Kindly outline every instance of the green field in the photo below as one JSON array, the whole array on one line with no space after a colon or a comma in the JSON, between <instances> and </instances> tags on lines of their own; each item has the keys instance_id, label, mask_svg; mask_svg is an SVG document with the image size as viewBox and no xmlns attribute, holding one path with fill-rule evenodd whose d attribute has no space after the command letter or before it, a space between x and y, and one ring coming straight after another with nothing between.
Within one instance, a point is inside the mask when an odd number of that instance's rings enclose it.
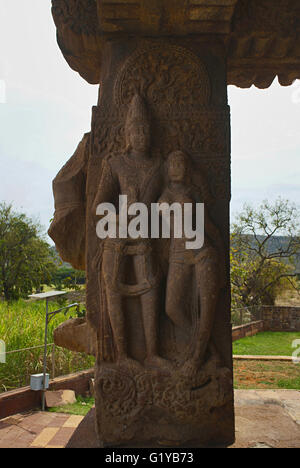
<instances>
[{"instance_id":1,"label":"green field","mask_svg":"<svg viewBox=\"0 0 300 468\"><path fill-rule=\"evenodd\" d=\"M21 300L17 302L11 303L0 302L0 339L6 343L6 352L43 345L44 341L45 317L45 302L28 302ZM35 349L6 355L6 364L0 364L0 392L9 390L23 386L29 385L30 379L30 375L42 372L43 360L43 348ZM56 347L54 356L55 364L55 376L59 376L86 369L94 366L94 358L80 353L76 353ZM65 314L61 313L52 319L49 325L48 336L48 343L53 343L53 331L58 325L66 320ZM48 346L48 371L52 378L53 361L52 346ZM55 310L61 307L61 305L52 301L49 305L49 310ZM67 318L71 317L73 313L69 313ZM72 316L76 316L75 310Z\"/></svg>"},{"instance_id":2,"label":"green field","mask_svg":"<svg viewBox=\"0 0 300 468\"><path fill-rule=\"evenodd\" d=\"M292 356L292 354L296 349L292 347L294 340L300 340L300 332L263 332L251 337L246 337L233 343L233 355L259 355L282 356Z\"/></svg>"}]
</instances>

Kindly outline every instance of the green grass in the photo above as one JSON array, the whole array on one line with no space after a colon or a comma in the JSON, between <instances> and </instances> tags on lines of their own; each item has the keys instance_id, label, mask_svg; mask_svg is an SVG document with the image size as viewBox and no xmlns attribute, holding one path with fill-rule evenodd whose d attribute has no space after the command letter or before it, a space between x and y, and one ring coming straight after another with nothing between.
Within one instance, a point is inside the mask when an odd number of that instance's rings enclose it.
<instances>
[{"instance_id":1,"label":"green grass","mask_svg":"<svg viewBox=\"0 0 300 468\"><path fill-rule=\"evenodd\" d=\"M294 340L300 340L300 332L262 332L254 336L244 338L233 343L233 355L259 355L282 356L292 356L292 354L295 350L292 346Z\"/></svg>"},{"instance_id":2,"label":"green grass","mask_svg":"<svg viewBox=\"0 0 300 468\"><path fill-rule=\"evenodd\" d=\"M45 302L28 302L21 300L9 304L4 302L0 302L0 340L4 340L6 344L6 351L9 351L43 345L44 341L45 317ZM28 351L24 351L13 354L7 354L6 360L6 364L0 364L0 392L9 390L30 384L30 375L42 372L43 364L43 348ZM94 358L80 353L76 353L56 347L55 354L55 376L66 375L70 373L93 367L94 363ZM53 331L61 323L71 316L72 314L68 314L67 318L61 312L50 321L48 332L48 343L53 343ZM48 371L52 378L52 349L48 346ZM61 305L52 301L49 305L49 310L55 310L61 307ZM75 310L73 314L75 317Z\"/></svg>"},{"instance_id":3,"label":"green grass","mask_svg":"<svg viewBox=\"0 0 300 468\"><path fill-rule=\"evenodd\" d=\"M74 415L86 416L90 410L91 410L95 403L95 401L93 397L86 398L79 396L76 403L63 406L59 407L49 408L48 411L51 412L60 413L64 413Z\"/></svg>"}]
</instances>

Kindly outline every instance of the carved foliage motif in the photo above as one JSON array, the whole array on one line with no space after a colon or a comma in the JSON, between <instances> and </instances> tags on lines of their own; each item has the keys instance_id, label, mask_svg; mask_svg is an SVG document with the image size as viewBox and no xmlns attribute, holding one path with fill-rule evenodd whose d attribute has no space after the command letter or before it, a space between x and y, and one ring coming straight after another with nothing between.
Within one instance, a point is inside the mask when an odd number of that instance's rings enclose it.
<instances>
[{"instance_id":1,"label":"carved foliage motif","mask_svg":"<svg viewBox=\"0 0 300 468\"><path fill-rule=\"evenodd\" d=\"M154 130L153 147L152 151L154 155L161 155L162 158L166 158L168 154L180 148L190 155L200 170L204 171L211 185L211 191L215 199L228 199L230 195L230 181L229 176L230 164L229 160L230 142L229 115L229 110L198 112L197 118L183 119L173 119L153 122ZM101 108L95 107L93 117L93 152L99 157L125 150L124 122L115 117L111 120L111 116L106 115Z\"/></svg>"},{"instance_id":2,"label":"carved foliage motif","mask_svg":"<svg viewBox=\"0 0 300 468\"><path fill-rule=\"evenodd\" d=\"M159 155L163 158L179 148L189 154L196 163L201 162L201 169L210 176L211 190L215 198L228 199L230 195L229 168L230 136L230 127L229 108L210 108L211 86L210 79L204 64L191 52L175 45L163 45L156 42L153 44L144 44L126 60L125 64L121 67L116 79L114 89L114 106L110 109L104 107L95 107L93 114L93 154L99 158L108 154L122 152L125 148L124 123L129 102L136 92L140 93L149 105L152 117L152 151L155 156ZM215 167L218 175L212 174Z\"/></svg>"},{"instance_id":3,"label":"carved foliage motif","mask_svg":"<svg viewBox=\"0 0 300 468\"><path fill-rule=\"evenodd\" d=\"M154 131L153 143L154 147L159 147L165 156L172 151L181 148L198 159L202 159L206 156L228 158L230 147L229 108L228 112L221 110L197 112L193 117L185 118L153 121L153 133ZM105 154L113 152L117 149L121 149L125 147L124 125L124 121L110 115L106 117L101 108L95 107L93 116L94 130L94 151L98 154ZM106 123L101 125L101 121Z\"/></svg>"},{"instance_id":4,"label":"carved foliage motif","mask_svg":"<svg viewBox=\"0 0 300 468\"><path fill-rule=\"evenodd\" d=\"M174 109L175 105L178 116L189 114L200 106L207 107L210 101L211 89L209 77L204 65L194 54L180 47L170 45L166 47L159 43L155 45L144 46L130 56L121 69L116 80L114 97L117 108L128 106L136 92L143 96L149 104L153 117L160 119L174 117Z\"/></svg>"},{"instance_id":5,"label":"carved foliage motif","mask_svg":"<svg viewBox=\"0 0 300 468\"><path fill-rule=\"evenodd\" d=\"M105 409L104 413L108 419L108 425L111 418L117 418L120 424L130 424L134 423L135 418L150 407L155 407L162 410L170 410L177 422L199 423L199 417L209 413L211 409L223 406L232 399L232 381L231 372L225 368L217 367L216 362L210 361L203 373L198 375L193 382L184 378L179 372L175 373L171 376L153 372L136 375L126 374L115 368L103 366L96 380L96 387L99 392L99 404Z\"/></svg>"}]
</instances>

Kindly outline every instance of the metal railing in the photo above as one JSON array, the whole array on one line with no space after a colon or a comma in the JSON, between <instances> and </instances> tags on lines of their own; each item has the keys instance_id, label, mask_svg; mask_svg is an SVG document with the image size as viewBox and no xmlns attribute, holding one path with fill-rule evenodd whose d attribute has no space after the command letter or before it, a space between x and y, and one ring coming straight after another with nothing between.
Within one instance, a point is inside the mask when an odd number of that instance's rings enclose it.
<instances>
[{"instance_id":1,"label":"metal railing","mask_svg":"<svg viewBox=\"0 0 300 468\"><path fill-rule=\"evenodd\" d=\"M263 316L263 306L248 306L250 307L233 308L231 313L231 317L232 325L234 326L238 326L247 324L256 321L262 320Z\"/></svg>"},{"instance_id":2,"label":"metal railing","mask_svg":"<svg viewBox=\"0 0 300 468\"><path fill-rule=\"evenodd\" d=\"M36 373L43 373L44 367L44 351L45 347L43 343L42 345L6 351L6 364L0 364L0 392L16 389L30 384L30 375ZM75 352L70 351L57 346L53 343L47 344L47 371L50 375L51 379L91 368L94 364L94 358L83 353Z\"/></svg>"}]
</instances>

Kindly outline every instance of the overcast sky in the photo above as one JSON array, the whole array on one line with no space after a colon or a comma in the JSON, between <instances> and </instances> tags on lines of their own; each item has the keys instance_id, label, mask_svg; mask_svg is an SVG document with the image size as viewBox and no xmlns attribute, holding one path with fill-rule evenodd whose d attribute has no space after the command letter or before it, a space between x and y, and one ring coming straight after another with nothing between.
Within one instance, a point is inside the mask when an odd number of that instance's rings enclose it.
<instances>
[{"instance_id":1,"label":"overcast sky","mask_svg":"<svg viewBox=\"0 0 300 468\"><path fill-rule=\"evenodd\" d=\"M51 0L0 0L0 161L1 167L0 200L12 202L15 208L40 219L46 230L53 213L53 202L51 181L62 166L73 153L83 134L90 129L91 107L97 103L97 86L88 85L77 73L72 71L63 58L57 45L55 29L50 10ZM267 90L259 90L253 87L247 91L229 86L229 100L232 116L232 213L239 211L245 202L259 203L264 199L276 199L279 195L300 204L299 182L300 176L300 81L287 88L280 87L277 81Z\"/></svg>"}]
</instances>

